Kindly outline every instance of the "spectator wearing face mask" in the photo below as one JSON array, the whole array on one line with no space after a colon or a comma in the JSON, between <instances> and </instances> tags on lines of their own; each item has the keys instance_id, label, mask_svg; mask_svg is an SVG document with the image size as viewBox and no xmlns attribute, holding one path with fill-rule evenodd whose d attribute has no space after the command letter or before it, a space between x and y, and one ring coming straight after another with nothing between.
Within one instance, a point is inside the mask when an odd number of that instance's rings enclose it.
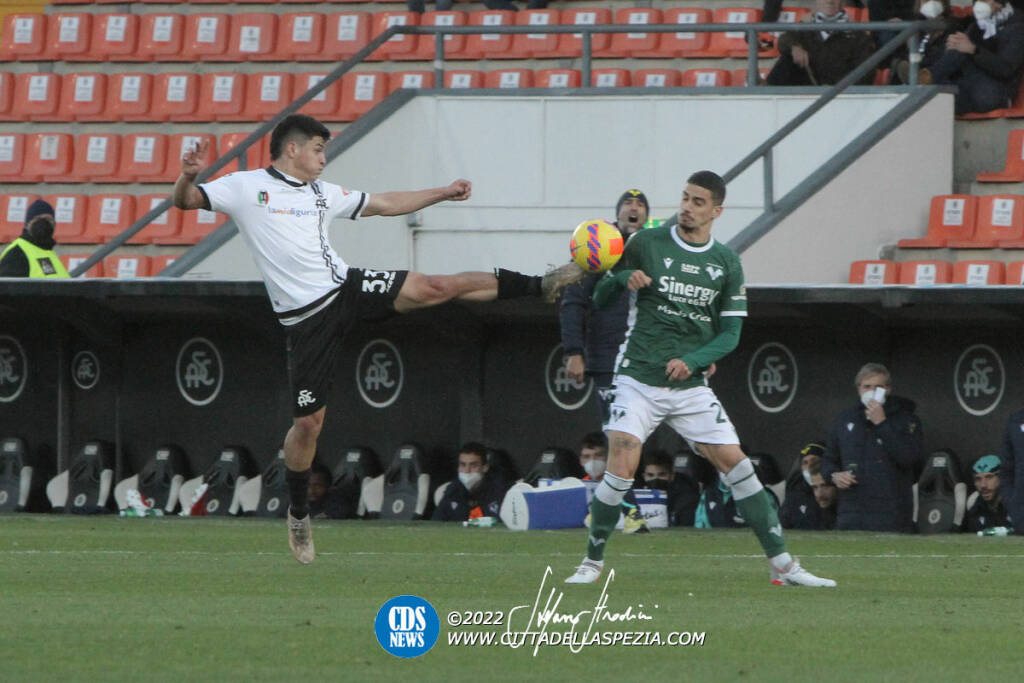
<instances>
[{"instance_id":1,"label":"spectator wearing face mask","mask_svg":"<svg viewBox=\"0 0 1024 683\"><path fill-rule=\"evenodd\" d=\"M643 456L643 478L645 488L664 490L668 493L667 509L670 526L693 526L697 507L700 497L700 489L698 483L687 474L675 472L671 456L664 450L653 450Z\"/></svg>"},{"instance_id":2,"label":"spectator wearing face mask","mask_svg":"<svg viewBox=\"0 0 1024 683\"><path fill-rule=\"evenodd\" d=\"M953 84L959 88L955 97L955 113L984 112L1008 106L1017 92L1024 63L1024 12L1016 12L1011 4L998 0L979 0L973 4L974 21L969 24L965 31L952 33L946 40L944 53L929 68L920 70L919 79L920 84Z\"/></svg>"},{"instance_id":3,"label":"spectator wearing face mask","mask_svg":"<svg viewBox=\"0 0 1024 683\"><path fill-rule=\"evenodd\" d=\"M785 529L820 529L821 521L820 507L816 503L811 477L811 470L820 466L820 460L825 449L823 440L807 444L800 452L799 467L788 478L786 484L786 492L780 514L780 522Z\"/></svg>"},{"instance_id":4,"label":"spectator wearing face mask","mask_svg":"<svg viewBox=\"0 0 1024 683\"><path fill-rule=\"evenodd\" d=\"M458 479L449 484L432 517L433 521L460 522L483 517L495 517L499 515L501 503L509 487L508 481L496 473L492 475L487 460L487 449L482 443L468 442L460 448L458 456Z\"/></svg>"},{"instance_id":5,"label":"spectator wearing face mask","mask_svg":"<svg viewBox=\"0 0 1024 683\"><path fill-rule=\"evenodd\" d=\"M579 463L586 473L584 481L600 482L603 478L606 469L608 453L607 438L603 432L593 432L585 435L580 442L579 455ZM645 533L649 530L639 509L635 494L631 488L626 493L621 504L622 512L625 517L624 524L624 533Z\"/></svg>"},{"instance_id":6,"label":"spectator wearing face mask","mask_svg":"<svg viewBox=\"0 0 1024 683\"><path fill-rule=\"evenodd\" d=\"M905 18L920 20L943 20L943 27L920 33L916 54L920 57L919 68L930 68L942 55L946 49L946 42L949 36L965 27L969 20L953 17L949 0L916 0L913 15ZM909 67L908 48L905 46L895 53L892 83L897 84L909 84Z\"/></svg>"},{"instance_id":7,"label":"spectator wearing face mask","mask_svg":"<svg viewBox=\"0 0 1024 683\"><path fill-rule=\"evenodd\" d=\"M839 488L837 529L909 532L913 530L913 504L912 489L919 465L923 462L921 421L914 412L916 406L912 401L893 395L891 375L886 367L877 363L868 363L861 368L854 379L859 402L837 415L832 425L821 462L821 471L825 481L833 483Z\"/></svg>"},{"instance_id":8,"label":"spectator wearing face mask","mask_svg":"<svg viewBox=\"0 0 1024 683\"><path fill-rule=\"evenodd\" d=\"M54 208L47 202L39 198L29 206L26 212L25 226L20 236L8 245L0 255L0 277L63 278L68 278L69 274L57 255L53 250L56 244L53 236L55 227Z\"/></svg>"}]
</instances>

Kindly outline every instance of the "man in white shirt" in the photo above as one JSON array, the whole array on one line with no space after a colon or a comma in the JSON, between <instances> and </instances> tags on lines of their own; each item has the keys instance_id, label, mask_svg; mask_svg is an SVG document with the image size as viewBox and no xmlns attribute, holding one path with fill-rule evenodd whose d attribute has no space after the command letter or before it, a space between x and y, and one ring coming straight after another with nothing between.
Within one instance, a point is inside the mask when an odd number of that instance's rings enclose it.
<instances>
[{"instance_id":1,"label":"man in white shirt","mask_svg":"<svg viewBox=\"0 0 1024 683\"><path fill-rule=\"evenodd\" d=\"M284 442L286 474L291 499L288 520L290 546L297 561L308 565L315 557L308 512L308 483L339 349L345 333L360 321L382 320L394 315L455 299L481 301L538 295L552 302L564 286L582 278L584 272L571 262L539 278L499 268L495 273L469 272L438 276L406 271L373 271L348 266L328 243L327 228L335 216L354 220L363 216L407 214L445 200L464 201L471 196L471 183L461 178L442 188L369 194L317 180L326 165L325 148L331 134L321 122L303 114L286 117L272 132L270 147L272 165L266 169L238 172L196 186L195 179L204 167L205 143L182 157L182 171L174 187L174 205L183 210L204 209L231 215L261 272L274 310L287 332L287 351L294 420Z\"/></svg>"}]
</instances>

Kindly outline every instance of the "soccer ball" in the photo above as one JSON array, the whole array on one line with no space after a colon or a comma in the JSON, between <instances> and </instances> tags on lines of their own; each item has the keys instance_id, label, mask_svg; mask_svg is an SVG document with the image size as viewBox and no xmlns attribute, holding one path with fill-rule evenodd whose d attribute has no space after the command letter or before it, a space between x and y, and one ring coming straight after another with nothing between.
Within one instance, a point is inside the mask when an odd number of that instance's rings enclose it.
<instances>
[{"instance_id":1,"label":"soccer ball","mask_svg":"<svg viewBox=\"0 0 1024 683\"><path fill-rule=\"evenodd\" d=\"M616 227L607 221L598 219L580 223L574 231L571 239L570 248L571 257L580 268L590 273L603 272L613 267L621 257L624 244L623 237Z\"/></svg>"}]
</instances>

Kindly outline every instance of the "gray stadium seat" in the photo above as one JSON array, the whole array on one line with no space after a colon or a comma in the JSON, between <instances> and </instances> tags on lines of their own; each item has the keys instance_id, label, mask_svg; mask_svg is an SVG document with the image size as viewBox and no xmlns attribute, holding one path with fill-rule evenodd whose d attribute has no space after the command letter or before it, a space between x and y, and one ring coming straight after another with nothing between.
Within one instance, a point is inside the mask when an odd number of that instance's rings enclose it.
<instances>
[{"instance_id":1,"label":"gray stadium seat","mask_svg":"<svg viewBox=\"0 0 1024 683\"><path fill-rule=\"evenodd\" d=\"M580 465L578 456L570 450L558 447L548 447L543 450L538 460L529 473L524 477L523 481L531 486L536 486L540 479L561 479L567 477L584 478L586 474Z\"/></svg>"},{"instance_id":2,"label":"gray stadium seat","mask_svg":"<svg viewBox=\"0 0 1024 683\"><path fill-rule=\"evenodd\" d=\"M48 482L46 492L54 512L64 512L80 514L92 514L104 512L110 495L112 486L114 458L113 449L109 444L99 441L92 441L86 443L72 459L70 468L60 473Z\"/></svg>"},{"instance_id":3,"label":"gray stadium seat","mask_svg":"<svg viewBox=\"0 0 1024 683\"><path fill-rule=\"evenodd\" d=\"M344 502L345 510L355 510L355 516L364 517L367 513L367 506L363 494L363 489L366 483L381 474L381 469L379 457L372 449L360 447L353 447L344 450L343 456L332 474L332 485ZM376 511L379 512L383 492L381 488L380 495L376 500Z\"/></svg>"},{"instance_id":4,"label":"gray stadium seat","mask_svg":"<svg viewBox=\"0 0 1024 683\"><path fill-rule=\"evenodd\" d=\"M238 499L243 513L250 516L283 518L286 514L289 498L285 475L284 449L280 449L274 459L262 473L240 485Z\"/></svg>"},{"instance_id":5,"label":"gray stadium seat","mask_svg":"<svg viewBox=\"0 0 1024 683\"><path fill-rule=\"evenodd\" d=\"M237 514L240 507L239 497L240 489L248 480L253 471L251 459L245 449L240 447L225 447L203 475L187 481L182 485L179 497L184 515L201 515L220 516ZM194 502L198 490L204 484L207 490Z\"/></svg>"},{"instance_id":6,"label":"gray stadium seat","mask_svg":"<svg viewBox=\"0 0 1024 683\"><path fill-rule=\"evenodd\" d=\"M418 519L422 517L428 503L430 476L425 471L424 454L421 448L414 444L407 443L399 447L397 454L385 474L369 481L364 489L364 495L369 491L375 497L378 484L381 492L379 513L382 518L397 519ZM367 499L367 508L369 512L373 511L370 507L371 501Z\"/></svg>"},{"instance_id":7,"label":"gray stadium seat","mask_svg":"<svg viewBox=\"0 0 1024 683\"><path fill-rule=\"evenodd\" d=\"M23 511L26 505L30 491L33 469L28 463L28 453L26 444L22 439L13 437L0 440L0 512Z\"/></svg>"},{"instance_id":8,"label":"gray stadium seat","mask_svg":"<svg viewBox=\"0 0 1024 683\"><path fill-rule=\"evenodd\" d=\"M963 481L958 457L952 450L944 449L933 452L927 457L924 469L916 485L915 500L915 521L921 534L945 533L960 530L966 509L967 487Z\"/></svg>"},{"instance_id":9,"label":"gray stadium seat","mask_svg":"<svg viewBox=\"0 0 1024 683\"><path fill-rule=\"evenodd\" d=\"M119 510L125 510L127 506L126 497L129 490L137 490L142 498L151 508L160 509L166 514L172 514L179 504L179 492L185 480L187 459L181 448L174 445L165 445L158 447L153 457L140 472L119 482L114 490L114 496Z\"/></svg>"}]
</instances>

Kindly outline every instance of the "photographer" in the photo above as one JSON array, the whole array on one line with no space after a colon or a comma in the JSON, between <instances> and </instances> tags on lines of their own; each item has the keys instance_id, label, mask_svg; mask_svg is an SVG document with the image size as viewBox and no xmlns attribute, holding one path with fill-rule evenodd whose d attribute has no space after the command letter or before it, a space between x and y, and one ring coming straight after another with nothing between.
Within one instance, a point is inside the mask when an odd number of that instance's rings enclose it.
<instances>
[{"instance_id":1,"label":"photographer","mask_svg":"<svg viewBox=\"0 0 1024 683\"><path fill-rule=\"evenodd\" d=\"M821 463L821 471L825 480L834 483L839 490L837 529L845 530L862 530L908 532L913 530L913 508L912 489L917 469L923 460L921 422L914 412L915 405L912 401L892 395L891 375L884 365L869 362L856 374L855 385L859 400L857 404L840 413L833 422Z\"/></svg>"}]
</instances>

